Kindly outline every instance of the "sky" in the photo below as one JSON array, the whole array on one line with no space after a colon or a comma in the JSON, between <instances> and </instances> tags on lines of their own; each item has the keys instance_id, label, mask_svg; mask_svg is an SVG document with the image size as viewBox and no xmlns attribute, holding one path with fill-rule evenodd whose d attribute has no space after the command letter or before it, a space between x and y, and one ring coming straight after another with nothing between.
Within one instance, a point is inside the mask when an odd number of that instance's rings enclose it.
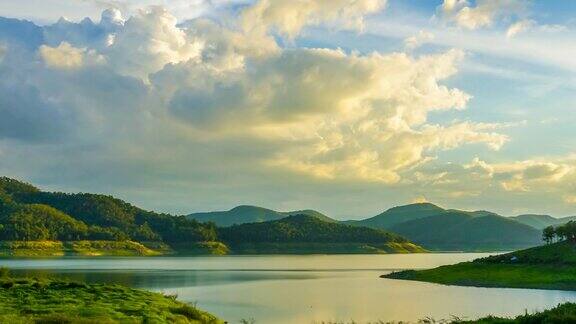
<instances>
[{"instance_id":1,"label":"sky","mask_svg":"<svg viewBox=\"0 0 576 324\"><path fill-rule=\"evenodd\" d=\"M576 215L576 66L576 2L555 0L288 0L4 0L0 2L0 174L30 182L46 190L111 194L144 208L177 214L228 209L245 203L280 210L315 209L339 219L357 219L373 216L392 206L428 201L449 208L490 210L505 215L537 213L559 216Z\"/></svg>"}]
</instances>

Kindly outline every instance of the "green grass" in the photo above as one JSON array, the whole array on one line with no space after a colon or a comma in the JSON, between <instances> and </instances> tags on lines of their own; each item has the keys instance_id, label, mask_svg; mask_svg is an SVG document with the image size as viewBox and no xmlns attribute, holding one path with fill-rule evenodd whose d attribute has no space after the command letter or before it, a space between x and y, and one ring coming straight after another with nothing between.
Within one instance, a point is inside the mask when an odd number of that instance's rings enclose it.
<instances>
[{"instance_id":1,"label":"green grass","mask_svg":"<svg viewBox=\"0 0 576 324\"><path fill-rule=\"evenodd\" d=\"M175 296L166 296L162 294L133 289L118 285L88 284L45 279L23 278L11 278L4 276L0 281L0 323L96 323L100 324L109 323L223 323L217 318L194 307L176 300Z\"/></svg>"},{"instance_id":2,"label":"green grass","mask_svg":"<svg viewBox=\"0 0 576 324\"><path fill-rule=\"evenodd\" d=\"M408 242L402 243L393 242L378 244L348 243L294 243L285 242L281 243L245 243L232 246L232 253L241 254L376 254L399 253L423 253L427 251L419 246Z\"/></svg>"},{"instance_id":3,"label":"green grass","mask_svg":"<svg viewBox=\"0 0 576 324\"><path fill-rule=\"evenodd\" d=\"M382 276L386 278L410 280L430 282L451 285L485 287L529 288L540 289L576 290L576 268L568 266L561 267L553 265L548 266L544 265L525 265L503 264L480 264L472 262L467 262L454 265L444 266L433 269L417 271L413 270L401 271Z\"/></svg>"},{"instance_id":4,"label":"green grass","mask_svg":"<svg viewBox=\"0 0 576 324\"><path fill-rule=\"evenodd\" d=\"M225 255L230 252L228 246L221 242L208 242L188 243L180 245L173 245L172 247L176 250L178 255Z\"/></svg>"},{"instance_id":5,"label":"green grass","mask_svg":"<svg viewBox=\"0 0 576 324\"><path fill-rule=\"evenodd\" d=\"M489 287L524 288L566 290L576 290L576 245L571 242L563 242L554 244L538 247L463 263L438 267L433 269L415 271L411 270L397 272L381 276L387 278L421 281L451 285Z\"/></svg>"},{"instance_id":6,"label":"green grass","mask_svg":"<svg viewBox=\"0 0 576 324\"><path fill-rule=\"evenodd\" d=\"M71 255L84 256L148 256L161 255L162 252L151 249L139 243L131 241L72 241L68 242L54 241L0 241L0 256L23 257L45 257Z\"/></svg>"},{"instance_id":7,"label":"green grass","mask_svg":"<svg viewBox=\"0 0 576 324\"><path fill-rule=\"evenodd\" d=\"M531 314L526 314L518 316L514 318L504 318L491 316L471 321L455 321L452 323L464 323L487 324L547 324L576 323L576 304L572 303L564 303L552 309Z\"/></svg>"}]
</instances>

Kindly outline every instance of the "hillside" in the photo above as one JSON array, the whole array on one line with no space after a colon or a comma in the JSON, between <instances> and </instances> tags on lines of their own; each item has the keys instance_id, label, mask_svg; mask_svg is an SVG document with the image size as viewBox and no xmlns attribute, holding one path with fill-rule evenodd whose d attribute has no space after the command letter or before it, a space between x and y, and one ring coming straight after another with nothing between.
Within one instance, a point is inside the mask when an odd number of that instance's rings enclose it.
<instances>
[{"instance_id":1,"label":"hillside","mask_svg":"<svg viewBox=\"0 0 576 324\"><path fill-rule=\"evenodd\" d=\"M162 214L144 210L111 196L83 193L75 194L52 192L44 192L33 186L13 179L2 177L0 181L0 256L53 256L76 255L94 256L99 255L155 255L171 253L190 254L226 254L230 249L221 241L225 239L234 244L236 253L275 253L280 250L307 253L374 253L397 252L422 252L421 248L394 234L373 229L343 225L318 212L311 210L288 212L278 212L253 206L240 206L224 214L212 213L206 217L235 217L245 220L256 219L257 223L252 222L244 227L233 226L231 230L219 229L211 222L204 223L187 217ZM258 248L240 249L254 243L271 243L265 248L260 244ZM281 242L289 244L279 248L272 246ZM275 220L262 222L270 218Z\"/></svg>"},{"instance_id":2,"label":"hillside","mask_svg":"<svg viewBox=\"0 0 576 324\"><path fill-rule=\"evenodd\" d=\"M233 251L251 251L255 253L329 253L376 253L399 252L423 252L423 249L411 243L404 238L395 234L381 230L323 221L315 217L306 215L294 215L279 220L259 223L252 223L232 226L219 229L219 234L223 241L227 243Z\"/></svg>"},{"instance_id":3,"label":"hillside","mask_svg":"<svg viewBox=\"0 0 576 324\"><path fill-rule=\"evenodd\" d=\"M189 220L182 216L174 216L146 211L110 196L90 194L74 194L43 192L31 185L3 176L0 180L0 241L11 242L49 241L70 242L80 241L111 242L107 244L92 244L89 250L99 246L103 247L138 246L134 244L122 245L110 243L127 241L144 243L154 247L164 244L184 249L195 249L199 246L206 246L205 242L217 241L216 227L210 224L203 224L193 220ZM123 253L113 248L107 248L100 251L105 254L113 250L115 254ZM10 249L0 251L5 254L17 254L20 252ZM8 247L23 247L29 250L25 244L12 244ZM64 247L73 245L66 243ZM126 255L133 252L126 251Z\"/></svg>"},{"instance_id":4,"label":"hillside","mask_svg":"<svg viewBox=\"0 0 576 324\"><path fill-rule=\"evenodd\" d=\"M243 205L242 206L238 206L227 211L206 212L189 214L186 218L196 220L202 222L212 222L219 226L223 227L248 223L264 222L278 220L293 215L302 214L312 216L327 222L336 222L336 221L321 213L313 210L303 210L287 212L280 212L265 208L255 206Z\"/></svg>"},{"instance_id":5,"label":"hillside","mask_svg":"<svg viewBox=\"0 0 576 324\"><path fill-rule=\"evenodd\" d=\"M427 248L441 250L501 250L527 247L537 245L541 242L541 232L527 225L516 222L507 218L491 214L484 216L474 216L469 213L456 211L451 211L440 214L401 223L391 226L390 230L403 236Z\"/></svg>"},{"instance_id":6,"label":"hillside","mask_svg":"<svg viewBox=\"0 0 576 324\"><path fill-rule=\"evenodd\" d=\"M487 287L525 288L563 290L576 290L576 273L574 269L576 262L576 244L572 241L563 241L561 242L475 260L471 262L467 262L439 267L433 269L416 271L412 270L397 272L381 276L386 278L422 281L453 285Z\"/></svg>"},{"instance_id":7,"label":"hillside","mask_svg":"<svg viewBox=\"0 0 576 324\"><path fill-rule=\"evenodd\" d=\"M436 215L445 211L444 209L433 204L429 203L419 203L417 204L413 204L402 206L393 207L376 216L362 220L350 222L350 224L382 229L388 229L397 224L430 216Z\"/></svg>"},{"instance_id":8,"label":"hillside","mask_svg":"<svg viewBox=\"0 0 576 324\"><path fill-rule=\"evenodd\" d=\"M576 216L557 218L547 215L526 214L520 215L509 218L522 223L528 225L540 230L546 227L551 226L555 226L559 225L564 224L572 220L576 220Z\"/></svg>"}]
</instances>

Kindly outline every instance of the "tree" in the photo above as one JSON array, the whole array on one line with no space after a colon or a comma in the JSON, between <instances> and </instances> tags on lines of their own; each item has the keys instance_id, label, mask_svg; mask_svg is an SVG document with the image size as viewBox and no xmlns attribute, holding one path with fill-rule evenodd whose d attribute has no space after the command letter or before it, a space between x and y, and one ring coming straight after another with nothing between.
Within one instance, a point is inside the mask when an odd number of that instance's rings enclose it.
<instances>
[{"instance_id":1,"label":"tree","mask_svg":"<svg viewBox=\"0 0 576 324\"><path fill-rule=\"evenodd\" d=\"M545 228L544 227L542 235L543 239L546 243L546 244L550 244L553 240L556 234L556 231L554 227L553 226L549 226Z\"/></svg>"}]
</instances>

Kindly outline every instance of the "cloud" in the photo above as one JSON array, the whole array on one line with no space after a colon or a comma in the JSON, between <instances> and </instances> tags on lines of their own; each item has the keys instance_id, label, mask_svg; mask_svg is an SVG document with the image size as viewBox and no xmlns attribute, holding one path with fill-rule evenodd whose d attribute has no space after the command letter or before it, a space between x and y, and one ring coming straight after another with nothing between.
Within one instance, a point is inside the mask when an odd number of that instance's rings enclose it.
<instances>
[{"instance_id":1,"label":"cloud","mask_svg":"<svg viewBox=\"0 0 576 324\"><path fill-rule=\"evenodd\" d=\"M103 191L113 188L140 193L142 187L171 188L180 194L194 192L207 199L215 192L228 192L223 199L234 201L248 196L258 188L281 187L285 190L259 190L263 197L278 194L277 200L285 199L286 192L296 195L293 187L324 186L328 197L335 184L379 186L407 191L405 201L419 194L407 188L414 185L455 186L470 176L485 180L472 184L471 192L481 192L479 186L499 172L497 167L479 160L470 165L439 170L438 164L445 152L468 146L480 150L500 150L510 139L502 130L510 125L503 123L482 123L464 119L453 121L467 106L472 96L450 84L451 78L457 75L465 53L455 48L421 55L410 53L355 52L334 48L305 48L279 40L278 35L294 39L307 26L322 24L354 28L361 27L364 16L384 9L384 1L262 1L244 9L237 22L204 17L182 23L162 7L151 7L126 17L117 10L105 10L99 22L84 20L78 23L62 20L52 25L40 27L40 43L29 44L25 52L16 51L16 44L28 44L26 39L1 38L6 43L5 58L0 64L0 96L0 112L8 118L0 119L0 148L3 153L0 170L8 174L26 174L49 183L89 184ZM432 38L425 31L406 43L408 50ZM466 196L467 188L449 188L453 196ZM522 181L544 171L534 169L522 174ZM231 187L243 194L229 194ZM448 112L450 118L435 118ZM493 168L488 177L483 170Z\"/></svg>"},{"instance_id":2,"label":"cloud","mask_svg":"<svg viewBox=\"0 0 576 324\"><path fill-rule=\"evenodd\" d=\"M432 41L434 38L434 34L431 33L426 31L421 30L415 35L409 37L404 40L405 48L408 50L413 50L428 42Z\"/></svg>"},{"instance_id":3,"label":"cloud","mask_svg":"<svg viewBox=\"0 0 576 324\"><path fill-rule=\"evenodd\" d=\"M520 13L525 9L526 3L519 0L476 0L476 6L471 6L467 0L444 0L443 4L438 9L442 17L446 20L454 23L460 27L472 30L491 26L496 18L506 16L515 15Z\"/></svg>"},{"instance_id":4,"label":"cloud","mask_svg":"<svg viewBox=\"0 0 576 324\"><path fill-rule=\"evenodd\" d=\"M361 29L363 26L363 19L365 15L377 12L383 9L386 4L387 0L325 0L303 1L281 0L260 0L254 5L246 10L242 14L241 23L244 30L249 33L267 33L270 29L274 29L282 34L291 38L295 37L306 25L317 25L323 23L334 23L347 28Z\"/></svg>"},{"instance_id":5,"label":"cloud","mask_svg":"<svg viewBox=\"0 0 576 324\"><path fill-rule=\"evenodd\" d=\"M536 25L535 21L531 20L521 20L511 25L508 29L505 35L509 38L513 37L530 29Z\"/></svg>"},{"instance_id":6,"label":"cloud","mask_svg":"<svg viewBox=\"0 0 576 324\"><path fill-rule=\"evenodd\" d=\"M41 46L39 50L40 55L44 61L47 66L53 68L70 69L74 69L79 68L83 66L84 62L85 49L80 49L72 47L69 43L63 42L58 47L54 48L44 45Z\"/></svg>"},{"instance_id":7,"label":"cloud","mask_svg":"<svg viewBox=\"0 0 576 324\"><path fill-rule=\"evenodd\" d=\"M124 25L115 35L113 42L104 52L112 64L120 73L145 79L149 74L159 71L166 65L187 61L199 57L202 43L189 37L185 30L177 27L177 19L162 7L152 7L141 11L127 20Z\"/></svg>"}]
</instances>

